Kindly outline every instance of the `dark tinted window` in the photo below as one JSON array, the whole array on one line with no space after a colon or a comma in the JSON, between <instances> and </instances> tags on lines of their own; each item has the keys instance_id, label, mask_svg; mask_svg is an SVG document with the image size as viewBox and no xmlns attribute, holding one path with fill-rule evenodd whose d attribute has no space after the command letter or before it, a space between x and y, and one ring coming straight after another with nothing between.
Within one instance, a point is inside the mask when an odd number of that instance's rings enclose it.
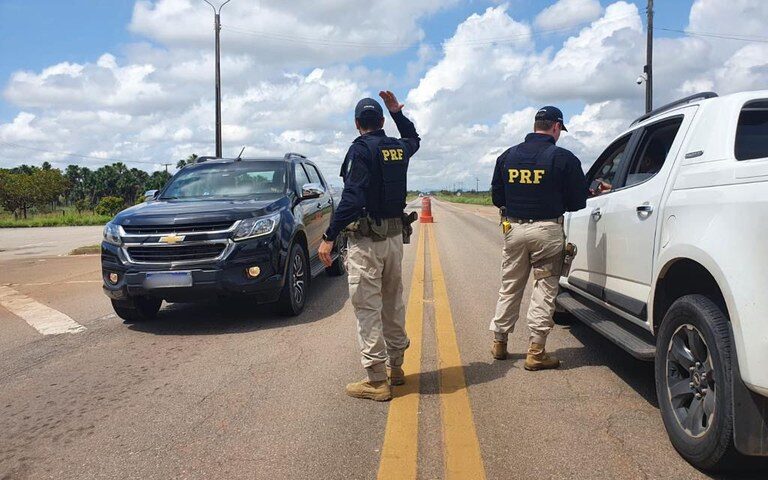
<instances>
[{"instance_id":1,"label":"dark tinted window","mask_svg":"<svg viewBox=\"0 0 768 480\"><path fill-rule=\"evenodd\" d=\"M303 187L303 186L311 182L304 169L301 164L295 164L295 176L296 188L300 191Z\"/></svg>"},{"instance_id":2,"label":"dark tinted window","mask_svg":"<svg viewBox=\"0 0 768 480\"><path fill-rule=\"evenodd\" d=\"M588 177L590 185L590 196L602 195L611 191L616 187L614 184L620 166L624 158L631 135L630 133L615 142L610 146L606 150L598 159L588 173Z\"/></svg>"},{"instance_id":3,"label":"dark tinted window","mask_svg":"<svg viewBox=\"0 0 768 480\"><path fill-rule=\"evenodd\" d=\"M652 177L662 169L684 117L676 117L645 127L642 136L635 158L626 179L625 186L629 186L640 183Z\"/></svg>"},{"instance_id":4,"label":"dark tinted window","mask_svg":"<svg viewBox=\"0 0 768 480\"><path fill-rule=\"evenodd\" d=\"M257 162L243 161L231 163L203 163L182 169L171 181L163 193L162 198L167 199L226 198L235 197L267 196L271 195L284 194L286 186L284 162Z\"/></svg>"},{"instance_id":5,"label":"dark tinted window","mask_svg":"<svg viewBox=\"0 0 768 480\"><path fill-rule=\"evenodd\" d=\"M313 183L322 184L318 171L315 166L308 164L304 164L304 165L309 176L310 181Z\"/></svg>"},{"instance_id":6,"label":"dark tinted window","mask_svg":"<svg viewBox=\"0 0 768 480\"><path fill-rule=\"evenodd\" d=\"M739 118L736 135L735 144L735 155L737 160L745 160L768 157L768 100L760 100L747 103L742 109Z\"/></svg>"}]
</instances>

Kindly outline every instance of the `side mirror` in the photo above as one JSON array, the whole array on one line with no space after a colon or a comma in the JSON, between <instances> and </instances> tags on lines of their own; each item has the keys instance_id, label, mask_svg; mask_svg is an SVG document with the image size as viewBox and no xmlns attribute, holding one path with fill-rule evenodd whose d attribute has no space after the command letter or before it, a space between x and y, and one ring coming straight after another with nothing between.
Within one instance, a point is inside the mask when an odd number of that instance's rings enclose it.
<instances>
[{"instance_id":1,"label":"side mirror","mask_svg":"<svg viewBox=\"0 0 768 480\"><path fill-rule=\"evenodd\" d=\"M155 199L159 191L157 190L149 190L144 193L144 201L147 201Z\"/></svg>"},{"instance_id":2,"label":"side mirror","mask_svg":"<svg viewBox=\"0 0 768 480\"><path fill-rule=\"evenodd\" d=\"M305 200L318 198L322 196L325 192L325 191L321 184L315 183L309 183L302 186L301 200Z\"/></svg>"}]
</instances>

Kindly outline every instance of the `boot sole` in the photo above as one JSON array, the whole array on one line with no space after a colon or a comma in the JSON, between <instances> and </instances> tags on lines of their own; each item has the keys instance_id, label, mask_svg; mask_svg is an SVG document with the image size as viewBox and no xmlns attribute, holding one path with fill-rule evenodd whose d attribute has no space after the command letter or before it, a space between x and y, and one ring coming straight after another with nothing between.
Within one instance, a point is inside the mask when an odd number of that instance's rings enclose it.
<instances>
[{"instance_id":1,"label":"boot sole","mask_svg":"<svg viewBox=\"0 0 768 480\"><path fill-rule=\"evenodd\" d=\"M369 394L367 393L355 394L348 392L345 393L352 398L367 399L373 400L375 401L382 402L391 401L392 397L391 393L387 394Z\"/></svg>"},{"instance_id":2,"label":"boot sole","mask_svg":"<svg viewBox=\"0 0 768 480\"><path fill-rule=\"evenodd\" d=\"M559 363L557 366L547 367L534 367L526 365L524 365L524 369L528 371L538 371L543 370L556 369L560 367Z\"/></svg>"}]
</instances>

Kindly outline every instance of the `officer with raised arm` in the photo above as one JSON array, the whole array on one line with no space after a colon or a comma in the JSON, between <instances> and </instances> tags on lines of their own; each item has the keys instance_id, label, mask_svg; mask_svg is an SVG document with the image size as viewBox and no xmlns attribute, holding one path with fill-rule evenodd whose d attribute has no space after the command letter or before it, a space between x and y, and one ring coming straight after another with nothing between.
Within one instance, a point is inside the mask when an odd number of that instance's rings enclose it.
<instances>
[{"instance_id":1,"label":"officer with raised arm","mask_svg":"<svg viewBox=\"0 0 768 480\"><path fill-rule=\"evenodd\" d=\"M502 360L507 358L507 337L512 332L519 316L522 297L532 269L535 281L527 316L530 333L525 370L557 369L561 362L546 353L545 348L547 337L553 327L553 317L564 253L565 239L563 227L564 212L579 210L586 207L587 189L586 180L579 159L569 151L555 145L565 127L562 113L557 107L545 106L536 113L533 132L527 135L524 142L507 150L497 159L492 182L492 199L495 206L501 208L504 239L502 266L502 281L495 313L489 327L495 336L492 351L493 358Z\"/></svg>"},{"instance_id":2,"label":"officer with raised arm","mask_svg":"<svg viewBox=\"0 0 768 480\"><path fill-rule=\"evenodd\" d=\"M405 329L405 308L403 300L402 269L404 224L403 220L407 187L407 172L410 158L419 148L420 140L413 123L402 114L402 106L391 91L383 91L379 93L403 139L388 137L383 130L384 118L382 107L373 98L365 98L358 103L355 110L355 125L360 134L350 147L342 166L341 175L345 181L342 197L319 249L319 256L326 266L331 266L331 253L337 236L345 229L348 233L347 267L350 296L357 320L358 339L364 367L367 373L367 379L346 385L346 393L353 397L384 401L392 399L390 385L404 384L403 363L404 353L410 344Z\"/></svg>"}]
</instances>

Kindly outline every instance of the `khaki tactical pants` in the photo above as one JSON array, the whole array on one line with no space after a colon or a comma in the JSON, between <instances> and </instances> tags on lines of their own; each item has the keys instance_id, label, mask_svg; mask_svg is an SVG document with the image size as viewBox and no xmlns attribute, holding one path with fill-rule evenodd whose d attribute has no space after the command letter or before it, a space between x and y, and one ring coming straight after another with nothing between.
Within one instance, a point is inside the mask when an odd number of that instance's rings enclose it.
<instances>
[{"instance_id":1,"label":"khaki tactical pants","mask_svg":"<svg viewBox=\"0 0 768 480\"><path fill-rule=\"evenodd\" d=\"M490 330L494 332L496 340L506 341L508 334L512 332L518 319L523 294L532 269L535 281L527 316L528 326L530 330L530 342L545 345L547 336L554 325L552 319L555 309L555 298L558 292L558 283L562 265L564 238L563 226L556 220L517 223L513 221L511 229L505 235L501 273L502 279L495 315L490 324Z\"/></svg>"},{"instance_id":2,"label":"khaki tactical pants","mask_svg":"<svg viewBox=\"0 0 768 480\"><path fill-rule=\"evenodd\" d=\"M381 381L387 379L386 366L402 366L404 353L410 344L405 329L405 306L403 302L402 268L403 248L402 234L376 242L367 237L351 236L348 241L348 252L347 263L349 290L358 325L358 338L362 360L370 381Z\"/></svg>"}]
</instances>

